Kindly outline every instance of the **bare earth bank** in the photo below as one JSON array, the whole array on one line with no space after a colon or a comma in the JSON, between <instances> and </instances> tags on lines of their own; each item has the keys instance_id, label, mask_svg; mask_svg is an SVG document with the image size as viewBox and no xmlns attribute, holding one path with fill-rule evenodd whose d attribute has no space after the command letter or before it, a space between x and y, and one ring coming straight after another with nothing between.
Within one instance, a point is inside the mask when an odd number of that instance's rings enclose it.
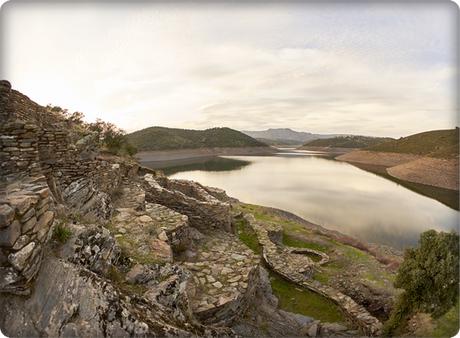
<instances>
[{"instance_id":1,"label":"bare earth bank","mask_svg":"<svg viewBox=\"0 0 460 338\"><path fill-rule=\"evenodd\" d=\"M391 176L405 181L423 184L451 190L459 190L459 166L458 159L443 159L407 154L381 152L365 151L355 151L336 157L337 160L349 162L383 166L386 167L386 172Z\"/></svg>"}]
</instances>

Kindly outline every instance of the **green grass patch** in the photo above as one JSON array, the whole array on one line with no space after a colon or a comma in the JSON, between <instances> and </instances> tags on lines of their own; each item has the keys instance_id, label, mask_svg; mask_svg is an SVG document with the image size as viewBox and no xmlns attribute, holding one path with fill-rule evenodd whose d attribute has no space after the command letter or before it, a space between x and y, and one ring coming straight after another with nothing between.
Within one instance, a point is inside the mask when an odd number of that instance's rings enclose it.
<instances>
[{"instance_id":1,"label":"green grass patch","mask_svg":"<svg viewBox=\"0 0 460 338\"><path fill-rule=\"evenodd\" d=\"M65 227L64 222L60 222L54 227L53 234L53 239L63 244L64 243L71 237L72 233L70 229L66 226Z\"/></svg>"},{"instance_id":2,"label":"green grass patch","mask_svg":"<svg viewBox=\"0 0 460 338\"><path fill-rule=\"evenodd\" d=\"M270 273L271 287L272 285L273 292L279 300L279 307L286 311L297 313L317 319L326 322L335 322L346 323L346 318L335 303L328 299L318 294L306 289L300 288L294 284L273 273Z\"/></svg>"},{"instance_id":3,"label":"green grass patch","mask_svg":"<svg viewBox=\"0 0 460 338\"><path fill-rule=\"evenodd\" d=\"M258 254L261 254L262 250L261 246L259 244L256 233L249 226L244 219L239 219L235 221L237 227L237 231L239 239L254 252Z\"/></svg>"},{"instance_id":4,"label":"green grass patch","mask_svg":"<svg viewBox=\"0 0 460 338\"><path fill-rule=\"evenodd\" d=\"M283 244L287 246L299 248L306 248L320 251L326 253L330 250L327 246L318 243L312 242L308 242L297 238L284 231L283 234Z\"/></svg>"},{"instance_id":5,"label":"green grass patch","mask_svg":"<svg viewBox=\"0 0 460 338\"><path fill-rule=\"evenodd\" d=\"M323 272L315 272L313 279L318 281L322 283L323 284L328 284L330 277L327 273Z\"/></svg>"}]
</instances>

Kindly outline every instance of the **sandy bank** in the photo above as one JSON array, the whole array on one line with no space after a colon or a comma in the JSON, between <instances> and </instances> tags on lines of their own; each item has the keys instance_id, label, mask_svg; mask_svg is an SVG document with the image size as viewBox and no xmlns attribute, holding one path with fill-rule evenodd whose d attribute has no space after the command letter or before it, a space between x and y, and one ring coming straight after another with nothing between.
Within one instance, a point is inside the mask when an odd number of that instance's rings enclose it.
<instances>
[{"instance_id":1,"label":"sandy bank","mask_svg":"<svg viewBox=\"0 0 460 338\"><path fill-rule=\"evenodd\" d=\"M378 152L360 150L337 156L337 160L354 163L385 167L387 173L391 176L401 180L452 190L459 190L459 173L458 175L459 166L458 159L441 159L409 154Z\"/></svg>"},{"instance_id":2,"label":"sandy bank","mask_svg":"<svg viewBox=\"0 0 460 338\"><path fill-rule=\"evenodd\" d=\"M242 147L238 148L210 148L188 149L169 150L153 151L146 151L137 153L136 158L141 162L154 162L173 161L196 158L203 158L224 155L228 156L235 155L269 155L277 152L277 149L270 147Z\"/></svg>"},{"instance_id":3,"label":"sandy bank","mask_svg":"<svg viewBox=\"0 0 460 338\"><path fill-rule=\"evenodd\" d=\"M440 187L452 190L459 190L459 167L458 160L454 159L441 159L424 157L419 159L398 165L387 169L387 172L392 176L404 180L417 183Z\"/></svg>"},{"instance_id":4,"label":"sandy bank","mask_svg":"<svg viewBox=\"0 0 460 338\"><path fill-rule=\"evenodd\" d=\"M388 167L392 167L398 165L414 160L421 158L420 156L409 154L392 153L380 152L367 151L363 150L355 150L355 151L336 157L336 159L341 161L361 163L368 164L376 165Z\"/></svg>"}]
</instances>

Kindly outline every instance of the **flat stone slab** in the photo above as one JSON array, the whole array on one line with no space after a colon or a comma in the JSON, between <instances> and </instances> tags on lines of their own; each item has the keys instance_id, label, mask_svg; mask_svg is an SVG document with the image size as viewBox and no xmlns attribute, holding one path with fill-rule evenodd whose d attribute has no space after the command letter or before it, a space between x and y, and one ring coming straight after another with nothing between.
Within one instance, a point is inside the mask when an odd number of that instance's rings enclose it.
<instances>
[{"instance_id":1,"label":"flat stone slab","mask_svg":"<svg viewBox=\"0 0 460 338\"><path fill-rule=\"evenodd\" d=\"M260 258L249 249L233 235L223 231L214 231L206 234L197 245L197 251L193 261L186 261L179 263L192 272L194 284L194 289L190 296L192 309L195 313L206 311L224 305L237 299L246 292L248 285L248 280L250 272L259 264Z\"/></svg>"}]
</instances>

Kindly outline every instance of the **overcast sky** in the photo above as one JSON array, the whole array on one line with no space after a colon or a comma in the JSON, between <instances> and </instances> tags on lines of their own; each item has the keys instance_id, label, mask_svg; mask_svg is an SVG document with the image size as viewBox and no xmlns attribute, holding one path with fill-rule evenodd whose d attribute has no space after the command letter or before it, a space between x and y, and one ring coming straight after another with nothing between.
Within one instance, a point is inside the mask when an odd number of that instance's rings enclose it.
<instances>
[{"instance_id":1,"label":"overcast sky","mask_svg":"<svg viewBox=\"0 0 460 338\"><path fill-rule=\"evenodd\" d=\"M154 125L199 129L225 125L240 130L259 130L267 128L288 127L301 131L329 133L350 133L380 136L403 136L425 130L451 128L456 125L456 47L454 43L456 36L457 8L451 3L438 1L431 4L311 4L234 5L194 3L110 5L98 4L45 4L38 1L22 4L13 2L5 6L1 14L1 77L9 80L13 86L40 104L52 104L84 113L90 121L98 117L112 122L129 131Z\"/></svg>"}]
</instances>

